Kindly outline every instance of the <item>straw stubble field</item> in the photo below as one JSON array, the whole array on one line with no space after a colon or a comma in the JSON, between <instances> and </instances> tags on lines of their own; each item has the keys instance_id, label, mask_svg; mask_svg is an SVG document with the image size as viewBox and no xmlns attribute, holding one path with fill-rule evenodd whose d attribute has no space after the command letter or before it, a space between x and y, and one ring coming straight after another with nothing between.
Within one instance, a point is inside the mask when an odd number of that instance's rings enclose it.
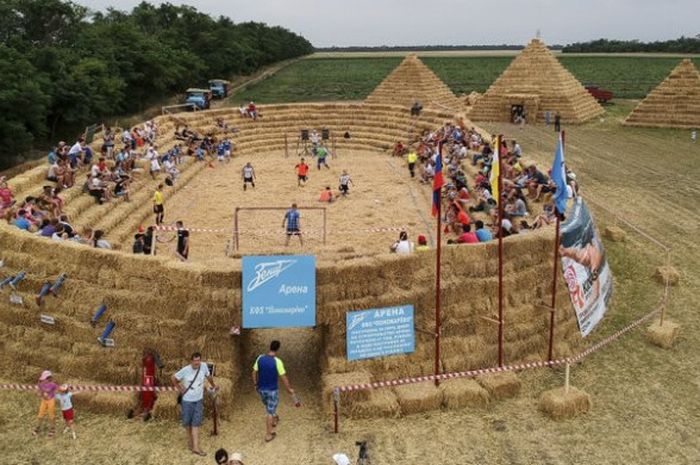
<instances>
[{"instance_id":1,"label":"straw stubble field","mask_svg":"<svg viewBox=\"0 0 700 465\"><path fill-rule=\"evenodd\" d=\"M400 419L343 420L339 436L329 433L330 419L314 398L320 398L313 365L308 363L303 348L309 333L281 334L290 348L286 355L292 377L307 405L295 410L283 394L279 438L267 445L262 440L262 408L252 390L242 387L230 420L223 424L220 438L204 438L204 448L211 452L219 446L244 452L247 464L329 464L331 454L340 450L356 455L354 440L369 439L373 463L508 464L692 464L700 462L700 441L698 437L700 360L694 342L700 332L695 310L700 303L697 291L700 280L700 260L697 243L699 190L692 180L700 179L697 162L699 147L690 144L687 132L619 127L619 117L627 109L609 112L605 121L567 129L567 159L578 175L601 229L617 222L595 205L601 202L673 247L672 261L681 271L680 283L671 292L671 318L682 326L680 342L670 351L647 344L640 330L588 358L582 366L573 368L571 384L591 395L593 408L587 415L570 421L554 422L537 410L540 393L562 385L563 373L559 370L543 370L521 374L522 390L517 398L480 406L418 414ZM117 418L83 413L77 397L79 439L75 443L64 437L31 439L29 432L37 402L30 395L0 393L0 441L3 445L2 464L42 464L46 463L181 464L211 463L211 456L202 460L185 452L181 431L174 422L133 423ZM641 237L628 229L628 241L619 243L605 242L616 285L614 303L605 322L588 343L594 342L654 307L661 294L661 286L653 280L654 271L666 258ZM522 132L509 125L487 125L487 129L498 130L519 139L529 156L545 164L551 160L554 136L542 127L526 127Z\"/></svg>"}]
</instances>

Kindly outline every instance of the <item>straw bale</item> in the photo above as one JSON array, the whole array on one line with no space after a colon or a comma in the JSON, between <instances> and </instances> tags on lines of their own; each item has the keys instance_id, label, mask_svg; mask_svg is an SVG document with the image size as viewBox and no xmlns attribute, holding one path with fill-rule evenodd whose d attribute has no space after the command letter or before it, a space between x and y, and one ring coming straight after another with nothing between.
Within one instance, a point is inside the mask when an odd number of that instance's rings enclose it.
<instances>
[{"instance_id":1,"label":"straw bale","mask_svg":"<svg viewBox=\"0 0 700 465\"><path fill-rule=\"evenodd\" d=\"M680 279L680 274L678 270L674 267L670 265L664 265L657 268L654 276L657 281L665 285L667 281L670 286L675 286L679 283Z\"/></svg>"},{"instance_id":2,"label":"straw bale","mask_svg":"<svg viewBox=\"0 0 700 465\"><path fill-rule=\"evenodd\" d=\"M500 400L517 396L521 387L521 382L515 373L511 372L503 372L501 373L484 375L477 377L478 384L485 388L493 400Z\"/></svg>"},{"instance_id":3,"label":"straw bale","mask_svg":"<svg viewBox=\"0 0 700 465\"><path fill-rule=\"evenodd\" d=\"M397 418L400 414L401 410L396 393L391 389L383 389L371 390L369 400L361 402L355 402L345 406L342 395L341 400L340 409L341 413L348 413L351 418L357 419L378 418L376 417Z\"/></svg>"},{"instance_id":4,"label":"straw bale","mask_svg":"<svg viewBox=\"0 0 700 465\"><path fill-rule=\"evenodd\" d=\"M96 413L107 414L120 417L125 416L129 410L135 408L138 404L138 395L135 393L101 392L87 392L76 394L73 401L77 409L89 411Z\"/></svg>"},{"instance_id":5,"label":"straw bale","mask_svg":"<svg viewBox=\"0 0 700 465\"><path fill-rule=\"evenodd\" d=\"M587 393L574 387L570 387L567 393L563 387L559 387L543 393L539 401L539 409L550 417L555 420L564 420L573 418L580 414L587 413L591 407L591 398Z\"/></svg>"},{"instance_id":6,"label":"straw bale","mask_svg":"<svg viewBox=\"0 0 700 465\"><path fill-rule=\"evenodd\" d=\"M436 410L440 409L443 401L443 391L438 388L431 382L422 382L413 384L395 387L394 390L396 393L401 410L401 413L405 415L422 412Z\"/></svg>"},{"instance_id":7,"label":"straw bale","mask_svg":"<svg viewBox=\"0 0 700 465\"><path fill-rule=\"evenodd\" d=\"M614 242L622 242L626 240L627 234L623 229L617 226L609 226L605 228L604 236L610 240Z\"/></svg>"},{"instance_id":8,"label":"straw bale","mask_svg":"<svg viewBox=\"0 0 700 465\"><path fill-rule=\"evenodd\" d=\"M332 398L334 388L349 385L370 383L372 379L369 373L364 371L355 371L355 372L324 375L322 379L323 384L322 393L323 405L327 408L332 409ZM362 390L356 391L345 392L341 394L342 402L346 404L359 402L368 401L370 397L370 390Z\"/></svg>"},{"instance_id":9,"label":"straw bale","mask_svg":"<svg viewBox=\"0 0 700 465\"><path fill-rule=\"evenodd\" d=\"M490 401L489 393L473 379L462 378L443 381L440 385L440 389L443 397L443 407L450 409L459 409L467 407L486 407Z\"/></svg>"},{"instance_id":10,"label":"straw bale","mask_svg":"<svg viewBox=\"0 0 700 465\"><path fill-rule=\"evenodd\" d=\"M680 330L680 325L667 319L666 318L661 326L658 321L653 322L647 329L646 336L649 341L650 342L655 345L667 349L672 348L678 338Z\"/></svg>"}]
</instances>

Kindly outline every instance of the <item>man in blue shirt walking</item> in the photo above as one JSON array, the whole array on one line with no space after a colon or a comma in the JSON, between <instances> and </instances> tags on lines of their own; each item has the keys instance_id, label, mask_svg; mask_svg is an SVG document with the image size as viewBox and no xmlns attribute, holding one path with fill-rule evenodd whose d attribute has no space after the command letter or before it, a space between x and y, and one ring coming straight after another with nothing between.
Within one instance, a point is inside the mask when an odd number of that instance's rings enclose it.
<instances>
[{"instance_id":1,"label":"man in blue shirt walking","mask_svg":"<svg viewBox=\"0 0 700 465\"><path fill-rule=\"evenodd\" d=\"M282 360L277 357L277 353L281 345L279 341L275 340L270 343L269 353L261 355L257 358L253 368L252 376L254 384L266 409L266 442L272 441L276 435L275 429L279 420L276 410L279 403L279 379L281 378L288 392L294 397L294 391L291 387Z\"/></svg>"}]
</instances>

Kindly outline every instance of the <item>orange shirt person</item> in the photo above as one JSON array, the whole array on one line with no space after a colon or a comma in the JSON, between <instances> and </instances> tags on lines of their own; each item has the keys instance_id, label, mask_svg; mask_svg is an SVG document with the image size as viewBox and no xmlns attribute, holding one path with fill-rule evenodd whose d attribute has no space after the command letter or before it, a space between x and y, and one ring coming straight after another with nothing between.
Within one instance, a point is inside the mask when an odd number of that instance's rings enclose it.
<instances>
[{"instance_id":1,"label":"orange shirt person","mask_svg":"<svg viewBox=\"0 0 700 465\"><path fill-rule=\"evenodd\" d=\"M307 182L308 178L309 165L306 164L304 158L301 158L300 163L295 166L296 171L298 179L298 186L302 186L302 181L304 184Z\"/></svg>"},{"instance_id":2,"label":"orange shirt person","mask_svg":"<svg viewBox=\"0 0 700 465\"><path fill-rule=\"evenodd\" d=\"M333 202L334 198L334 196L329 185L321 193L319 199L320 202L324 202L329 203Z\"/></svg>"}]
</instances>

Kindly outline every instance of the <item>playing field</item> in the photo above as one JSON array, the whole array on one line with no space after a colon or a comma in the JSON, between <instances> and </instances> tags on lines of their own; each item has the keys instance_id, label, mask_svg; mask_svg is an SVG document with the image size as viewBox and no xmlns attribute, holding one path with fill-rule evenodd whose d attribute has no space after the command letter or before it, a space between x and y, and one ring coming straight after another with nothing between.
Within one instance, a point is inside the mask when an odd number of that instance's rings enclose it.
<instances>
[{"instance_id":1,"label":"playing field","mask_svg":"<svg viewBox=\"0 0 700 465\"><path fill-rule=\"evenodd\" d=\"M320 58L300 60L271 77L236 94L230 101L237 106L242 101L254 100L260 103L273 103L315 101L362 100L401 62L402 55L387 56L380 53L356 55L330 54L331 58ZM558 60L584 84L594 84L614 92L617 98L642 98L665 78L680 61L680 57L658 55L646 56L573 55L557 54ZM507 54L451 54L419 54L423 61L457 94L475 92L484 92L514 58ZM700 58L696 57L693 62L700 66Z\"/></svg>"},{"instance_id":2,"label":"playing field","mask_svg":"<svg viewBox=\"0 0 700 465\"><path fill-rule=\"evenodd\" d=\"M313 253L323 260L334 260L360 255L374 255L386 252L398 235L398 230L374 231L379 228L407 228L414 241L417 233L431 237L430 199L428 187L409 177L404 160L376 152L351 151L340 148L336 157L328 160L329 169L318 170L310 156L306 159L311 168L306 184L299 188L294 168L300 159L295 153L286 158L283 152L258 154L248 157L234 157L230 163L217 163L195 178L166 203L168 221L182 220L190 228L226 229L219 233L192 233L190 259L195 262L209 264L224 257L227 246L233 236L235 207L273 207L288 208L295 202L301 208L301 226L304 243L303 248L296 237L292 238L289 247L285 247L285 231L281 225L286 210L240 211L239 216L239 254L270 253ZM349 194L330 204L319 202L320 193L328 186L337 197L340 176L346 168L353 179ZM257 176L256 187L243 191L240 171L247 161L252 162ZM324 216L322 210L306 210L302 207L326 208L326 246L323 238ZM175 241L159 243L160 249L173 254ZM164 241L172 238L175 233L160 236Z\"/></svg>"},{"instance_id":3,"label":"playing field","mask_svg":"<svg viewBox=\"0 0 700 465\"><path fill-rule=\"evenodd\" d=\"M629 231L628 242L605 244L615 279L615 296L603 326L586 343L593 343L655 307L663 288L651 278L655 268L665 260L665 254L644 237L632 231L601 208L612 210L655 238L672 247L671 261L681 272L681 284L671 290L669 316L682 325L682 336L676 347L666 351L645 342L642 328L572 368L572 384L592 395L593 407L588 414L567 422L553 422L537 410L537 399L544 390L563 385L563 372L557 369L522 373L523 390L518 398L494 403L487 408L425 413L402 418L342 422L340 435L330 433L331 420L315 400L320 398L316 354L306 351L314 332L294 330L263 334L261 338L280 337L287 346L282 355L305 405L295 410L283 394L279 437L267 445L263 440L263 409L251 386L244 386L220 437L203 439L203 448L211 454L203 460L186 452L182 431L175 422L159 420L146 424L84 413L76 396L78 442L61 435L53 441L30 436L37 400L31 395L0 392L0 440L3 464L166 464L181 465L213 463L212 452L221 446L244 453L246 465L329 464L332 453L343 451L356 458L355 440L369 439L373 464L449 464L567 465L571 464L680 465L700 463L700 390L699 318L700 255L697 242L700 224L699 209L700 145L692 145L687 131L623 128L618 123L635 102L610 107L605 120L567 128L567 161L576 173L600 228L618 223ZM546 164L552 163L554 132L542 126L526 126L522 131L510 125L486 125L520 140L526 155ZM182 209L212 209L212 216L229 214L243 194L236 180L241 160L235 160L230 167L210 171L209 178L223 196L215 206L182 204ZM365 204L361 193L353 192L353 197L328 209L360 218ZM329 172L325 180L312 178L313 187L298 191L302 200L311 202L326 180L335 181ZM272 188L267 162L255 161L261 179L257 196ZM399 199L411 195L392 178L389 166L378 171ZM358 183L357 192L366 185L370 166L348 164ZM291 172L286 160L273 153L270 166L280 173ZM392 220L409 213L417 224L419 215L397 209ZM334 168L354 159L342 152ZM193 235L193 256L204 252ZM272 228L282 223L276 214L269 219ZM373 154L357 154L359 160L366 164ZM382 248L393 236L376 240ZM386 165L386 156L370 168ZM284 205L292 199L286 197L274 200ZM286 186L294 191L292 173ZM246 360L260 348L252 346ZM207 420L204 429L208 433L212 424ZM11 381L11 373L1 376Z\"/></svg>"}]
</instances>

